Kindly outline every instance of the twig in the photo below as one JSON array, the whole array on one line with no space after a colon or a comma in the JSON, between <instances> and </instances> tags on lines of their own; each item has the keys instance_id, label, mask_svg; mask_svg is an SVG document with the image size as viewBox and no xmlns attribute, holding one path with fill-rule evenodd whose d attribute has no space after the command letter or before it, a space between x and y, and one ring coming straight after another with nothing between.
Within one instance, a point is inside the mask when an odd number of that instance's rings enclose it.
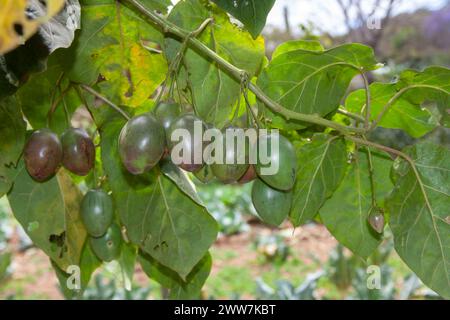
<instances>
[{"instance_id":1,"label":"twig","mask_svg":"<svg viewBox=\"0 0 450 320\"><path fill-rule=\"evenodd\" d=\"M119 107L103 96L92 88L86 85L82 84L79 86L84 90L88 92L104 102L105 103L123 116L126 120L130 120L130 116L124 111Z\"/></svg>"},{"instance_id":2,"label":"twig","mask_svg":"<svg viewBox=\"0 0 450 320\"><path fill-rule=\"evenodd\" d=\"M339 108L337 111L337 113L341 114L355 120L359 122L364 122L365 120L365 118L360 115L350 112L342 108Z\"/></svg>"},{"instance_id":3,"label":"twig","mask_svg":"<svg viewBox=\"0 0 450 320\"><path fill-rule=\"evenodd\" d=\"M334 129L344 134L359 133L365 133L366 130L362 128L349 127L323 118L316 114L304 114L292 111L285 108L270 98L255 84L249 82L249 88L256 96L263 103L274 112L278 113L288 120L291 119L314 124ZM145 16L153 23L159 26L164 31L184 39L189 35L189 31L185 31L172 23L164 19L154 12L148 9L136 0L120 0L129 4ZM238 68L220 56L215 52L200 41L191 37L187 40L192 47L217 63L217 65L229 73L236 81L240 81L242 75L248 73Z\"/></svg>"}]
</instances>

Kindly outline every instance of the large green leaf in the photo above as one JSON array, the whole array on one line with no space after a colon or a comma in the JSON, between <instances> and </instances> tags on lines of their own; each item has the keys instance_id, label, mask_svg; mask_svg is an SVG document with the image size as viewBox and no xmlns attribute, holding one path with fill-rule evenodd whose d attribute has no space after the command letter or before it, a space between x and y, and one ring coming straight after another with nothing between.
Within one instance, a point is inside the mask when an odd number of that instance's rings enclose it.
<instances>
[{"instance_id":1,"label":"large green leaf","mask_svg":"<svg viewBox=\"0 0 450 320\"><path fill-rule=\"evenodd\" d=\"M394 173L397 178L395 189L387 201L387 205L390 215L390 224L394 237L396 251L406 263L421 279L428 286L444 297L450 298L450 217L449 213L450 203L450 150L444 147L425 142L416 145L405 150L410 156L414 160L418 175L408 163L403 160L396 162Z\"/></svg>"},{"instance_id":2,"label":"large green leaf","mask_svg":"<svg viewBox=\"0 0 450 320\"><path fill-rule=\"evenodd\" d=\"M179 188L182 191L187 195L194 201L198 203L199 205L204 206L203 202L198 194L196 190L195 185L189 178L186 172L182 170L171 162L169 159L164 159L166 160L161 161L160 165L162 173L167 177L173 181Z\"/></svg>"},{"instance_id":3,"label":"large green leaf","mask_svg":"<svg viewBox=\"0 0 450 320\"><path fill-rule=\"evenodd\" d=\"M370 86L371 106L371 120L376 120L383 111L387 105L391 105L379 123L381 127L398 129L402 129L414 137L420 137L434 129L439 124L439 120L432 114L431 110L424 108L423 104L433 102L441 113L441 122L445 124L450 116L449 112L450 98L450 70L442 67L430 67L421 72L417 72L409 70L402 73L398 81L390 84L374 83ZM366 100L365 90L357 90L348 96L346 103L346 108L350 111L359 113L365 108Z\"/></svg>"},{"instance_id":4,"label":"large green leaf","mask_svg":"<svg viewBox=\"0 0 450 320\"><path fill-rule=\"evenodd\" d=\"M361 72L376 69L377 65L372 48L359 44L346 44L323 52L317 45L313 45L307 50L303 49L289 50L276 56L264 70L258 79L257 83L268 96L286 108L296 112L324 116L336 110L339 106L353 77ZM300 129L308 126L308 124L296 121L288 121L280 115L273 113L261 104L262 112L266 118L271 120L273 127L289 129Z\"/></svg>"},{"instance_id":5,"label":"large green leaf","mask_svg":"<svg viewBox=\"0 0 450 320\"><path fill-rule=\"evenodd\" d=\"M78 188L72 183L69 176L62 170L55 177L44 183L35 182L26 171L23 160L19 164L19 171L13 187L8 197L13 214L36 246L40 248L53 260L60 269L65 270L71 265L79 265L82 250L87 234L79 214L79 205L81 201L82 195Z\"/></svg>"},{"instance_id":6,"label":"large green leaf","mask_svg":"<svg viewBox=\"0 0 450 320\"><path fill-rule=\"evenodd\" d=\"M144 43L151 41L161 43L163 38L161 33L126 6L119 5L113 0L104 0L100 1L82 1L82 28L69 51L62 54L61 61L71 80L82 83L91 84L97 80L100 73L104 79L99 85L103 94L115 102L133 107L142 105L162 82L167 72L167 64L162 54L153 53L144 48ZM161 9L166 1L145 1L152 8Z\"/></svg>"},{"instance_id":7,"label":"large green leaf","mask_svg":"<svg viewBox=\"0 0 450 320\"><path fill-rule=\"evenodd\" d=\"M228 0L212 0L217 4L236 18L242 22L250 33L255 38L259 35L265 26L267 17L273 6L276 0L236 0L232 1Z\"/></svg>"},{"instance_id":8,"label":"large green leaf","mask_svg":"<svg viewBox=\"0 0 450 320\"><path fill-rule=\"evenodd\" d=\"M343 181L330 199L326 201L320 212L320 217L327 228L338 241L347 247L353 252L361 257L366 258L376 249L379 244L381 239L380 235L373 230L368 222L368 217L372 207L372 195L374 194L378 206L383 206L384 202L384 197L390 192L393 187L389 175L392 162L390 158L386 156L371 152L373 167L373 180L375 189L375 193L372 190L369 172L369 154L367 150L357 152Z\"/></svg>"},{"instance_id":9,"label":"large green leaf","mask_svg":"<svg viewBox=\"0 0 450 320\"><path fill-rule=\"evenodd\" d=\"M345 175L347 166L347 155L345 143L341 138L321 134L315 136L311 142L297 149L298 168L296 182L293 192L293 201L290 218L294 225L297 226L306 222L315 216L327 198L329 198L339 185Z\"/></svg>"},{"instance_id":10,"label":"large green leaf","mask_svg":"<svg viewBox=\"0 0 450 320\"><path fill-rule=\"evenodd\" d=\"M16 99L13 97L9 97L4 99L0 100L0 135L1 139L0 144L0 197L1 197L8 192L13 182L13 177L15 174L15 168L22 151L25 140L26 125L22 117L19 106Z\"/></svg>"},{"instance_id":11,"label":"large green leaf","mask_svg":"<svg viewBox=\"0 0 450 320\"><path fill-rule=\"evenodd\" d=\"M264 57L264 43L262 37L254 41L249 34L231 23L228 16L218 8L206 8L200 0L186 0L178 3L170 13L169 20L186 30L194 31L207 19L213 16L214 20L198 38L206 45L238 68L248 71L251 77L259 71ZM182 72L182 77L188 76L192 85L197 114L207 122L214 124L218 127L222 127L227 121L233 110L234 104L237 100L240 90L240 84L230 77L227 72L223 71L213 62L202 55L192 50L188 50L185 57L185 66L188 74ZM180 46L179 42L169 38L166 43L168 55L172 58Z\"/></svg>"},{"instance_id":12,"label":"large green leaf","mask_svg":"<svg viewBox=\"0 0 450 320\"><path fill-rule=\"evenodd\" d=\"M122 245L121 255L118 260L121 269L124 286L126 290L131 291L132 289L132 282L135 270L135 266L138 250L136 246L130 243L126 243Z\"/></svg>"},{"instance_id":13,"label":"large green leaf","mask_svg":"<svg viewBox=\"0 0 450 320\"><path fill-rule=\"evenodd\" d=\"M61 290L64 295L66 299L77 299L81 298L90 281L91 277L95 270L101 266L102 262L93 252L87 240L82 251L79 265L78 265L80 272L79 277L80 275L80 289L70 289L67 285L69 281L72 285L75 283L71 282L75 279L69 279L77 274L69 274L62 270L52 261L52 266L54 269L60 285ZM69 271L74 272L75 269Z\"/></svg>"},{"instance_id":14,"label":"large green leaf","mask_svg":"<svg viewBox=\"0 0 450 320\"><path fill-rule=\"evenodd\" d=\"M172 5L171 0L141 0L140 3L149 9L158 11L159 12L163 13L167 13L168 9L168 7Z\"/></svg>"},{"instance_id":15,"label":"large green leaf","mask_svg":"<svg viewBox=\"0 0 450 320\"><path fill-rule=\"evenodd\" d=\"M325 50L324 48L319 41L311 40L290 40L292 41L288 41L284 42L277 47L274 51L272 55L272 59L274 59L280 55L289 52L299 50L316 51L321 52Z\"/></svg>"},{"instance_id":16,"label":"large green leaf","mask_svg":"<svg viewBox=\"0 0 450 320\"><path fill-rule=\"evenodd\" d=\"M211 256L208 252L194 268L191 273L187 277L185 282L176 273L164 266L148 255L141 253L139 256L139 260L143 270L147 275L147 276L161 284L165 288L169 290L169 298L174 300L197 299L201 299L201 290L210 273L212 265L212 260Z\"/></svg>"},{"instance_id":17,"label":"large green leaf","mask_svg":"<svg viewBox=\"0 0 450 320\"><path fill-rule=\"evenodd\" d=\"M108 176L121 221L125 225L129 239L140 246L142 250L149 254L159 262L177 272L182 278L186 277L205 254L217 237L217 224L204 207L195 202L177 187L175 183L157 170L152 171L149 175L133 176L127 173L121 164L118 152L118 136L125 121L119 120L106 122L101 128L102 144L102 157L104 169Z\"/></svg>"},{"instance_id":18,"label":"large green leaf","mask_svg":"<svg viewBox=\"0 0 450 320\"><path fill-rule=\"evenodd\" d=\"M29 81L19 89L17 95L21 105L23 112L31 126L36 129L47 127L48 119L48 114L52 107L54 107L54 112L50 119L49 126L54 132L60 134L67 128L68 124L66 120L65 109L66 106L70 117L76 109L82 104L74 88L70 86L70 81L64 75L64 71L58 63L57 55L53 55L49 58L47 71L41 73L32 75Z\"/></svg>"}]
</instances>

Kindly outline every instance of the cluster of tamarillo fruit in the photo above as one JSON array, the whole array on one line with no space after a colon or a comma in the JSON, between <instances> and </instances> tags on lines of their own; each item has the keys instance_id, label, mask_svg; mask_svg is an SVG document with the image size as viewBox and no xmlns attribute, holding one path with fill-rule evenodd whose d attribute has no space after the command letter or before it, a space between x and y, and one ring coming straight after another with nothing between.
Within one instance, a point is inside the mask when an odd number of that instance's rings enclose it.
<instances>
[{"instance_id":1,"label":"cluster of tamarillo fruit","mask_svg":"<svg viewBox=\"0 0 450 320\"><path fill-rule=\"evenodd\" d=\"M281 135L277 135L278 143L278 148L271 148L272 140L275 136L269 133L258 135L257 141L247 141L240 149L237 144L230 148L226 141L222 141L223 151L223 162L207 164L207 159L203 158L199 161L194 161L194 150L205 150L209 144L200 137L195 135L195 125L201 123L202 130L215 129L210 125L205 123L198 117L191 113L182 113L181 106L177 103L168 101L159 103L153 112L141 114L129 120L122 130L119 139L119 153L123 164L130 173L137 175L142 174L150 170L160 161L171 156L173 149L176 145L189 154L188 162L176 163L180 168L194 174L202 183L208 183L215 179L225 184L237 183L242 184L255 180L252 191L252 200L255 208L262 220L273 225L280 225L288 215L292 204L292 190L296 179L297 163L295 149L289 140ZM267 145L268 151L264 164L260 162L258 156L255 164L251 164L247 161L237 161L241 158L248 159L249 150L259 144ZM173 132L180 129L186 130L189 135L181 140L172 141ZM263 168L268 166L267 159L270 165L279 168L274 174L263 175ZM221 137L226 140L225 128Z\"/></svg>"},{"instance_id":2,"label":"cluster of tamarillo fruit","mask_svg":"<svg viewBox=\"0 0 450 320\"><path fill-rule=\"evenodd\" d=\"M261 175L262 167L259 163L251 164L235 161L239 155L248 151L234 148L226 148L225 142L223 153L226 162L210 164L192 162L179 164L179 168L192 173L204 184L216 179L225 184L236 183L243 184L255 180L252 192L252 198L255 208L262 219L270 224L279 225L289 213L292 200L292 189L295 183L297 163L294 149L289 140L279 135L279 150L272 150L269 156L272 163L276 163L279 169L275 175ZM160 102L154 111L138 115L129 120L122 129L118 140L120 158L127 171L136 176L149 171L164 158L170 158L169 154L175 144L169 138L175 129L184 129L191 133L192 139L182 139L183 150L191 151L197 148L204 149L206 145L203 139L195 139L194 130L195 122L200 122L204 129L212 128L194 114L181 112L181 106L174 102ZM25 166L30 176L38 182L45 182L55 175L61 166L76 175L85 176L94 168L96 149L92 139L85 130L77 128L69 128L60 137L49 129L45 128L33 132L25 144L24 153ZM90 237L89 242L95 254L103 261L111 261L119 257L122 241L121 229L114 221L114 207L111 196L103 190L99 188L90 190L84 196L81 204L80 215ZM269 134L258 138L265 139L268 144L273 137Z\"/></svg>"},{"instance_id":3,"label":"cluster of tamarillo fruit","mask_svg":"<svg viewBox=\"0 0 450 320\"><path fill-rule=\"evenodd\" d=\"M61 166L76 175L85 176L89 174L95 163L96 148L90 136L84 129L76 128L69 128L60 137L49 129L41 129L33 132L27 141L24 150L24 159L26 168L30 176L38 182L45 182L55 175ZM93 251L100 260L108 262L119 257L122 240L121 231L118 225L114 222L114 211L112 198L104 191L100 189L93 189L88 191L82 200L80 208L80 215L89 235L89 242Z\"/></svg>"}]
</instances>

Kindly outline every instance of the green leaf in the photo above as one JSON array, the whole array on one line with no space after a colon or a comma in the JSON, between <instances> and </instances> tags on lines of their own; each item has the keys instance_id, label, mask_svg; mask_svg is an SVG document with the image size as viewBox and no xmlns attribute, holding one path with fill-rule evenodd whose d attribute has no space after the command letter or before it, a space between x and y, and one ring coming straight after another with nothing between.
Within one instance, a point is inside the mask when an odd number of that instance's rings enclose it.
<instances>
[{"instance_id":1,"label":"green leaf","mask_svg":"<svg viewBox=\"0 0 450 320\"><path fill-rule=\"evenodd\" d=\"M9 191L14 180L15 170L18 160L22 152L25 141L26 124L23 120L20 108L15 97L10 97L0 100L0 135L1 139L0 144L0 198Z\"/></svg>"},{"instance_id":2,"label":"green leaf","mask_svg":"<svg viewBox=\"0 0 450 320\"><path fill-rule=\"evenodd\" d=\"M433 102L441 113L441 122L445 124L447 116L450 119L450 114L448 113L450 101L450 70L442 67L430 67L421 72L417 72L410 70L403 72L397 82L389 84L377 83L370 84L371 108L371 120L377 120L379 116L387 105L389 108L379 123L381 127L397 129L402 129L412 136L417 138L422 136L431 131L439 125L439 119L436 119L430 109L424 108L425 103L429 104ZM351 93L346 100L346 109L352 112L360 113L365 109L366 99L365 90L358 90Z\"/></svg>"},{"instance_id":3,"label":"green leaf","mask_svg":"<svg viewBox=\"0 0 450 320\"><path fill-rule=\"evenodd\" d=\"M214 19L198 38L202 42L222 57L237 67L247 71L251 77L257 74L262 64L264 55L264 42L261 37L254 41L249 34L231 23L228 16L221 10L217 8L206 8L200 0L187 0L178 2L171 12L168 19L172 22L186 30L192 31L198 28L206 19L213 17ZM197 115L207 122L220 128L226 124L239 95L241 85L214 63L193 50L188 49L185 56L185 64L186 72L180 73L180 78L188 77L192 86ZM172 59L180 46L179 42L169 38L166 42L167 49L166 54Z\"/></svg>"},{"instance_id":4,"label":"green leaf","mask_svg":"<svg viewBox=\"0 0 450 320\"><path fill-rule=\"evenodd\" d=\"M197 299L201 299L201 290L210 273L212 265L212 260L211 256L208 252L194 268L191 273L187 276L186 281L183 281L176 273L160 264L148 255L141 253L139 256L139 260L143 270L147 275L150 278L158 282L165 288L169 290L169 298L174 300Z\"/></svg>"},{"instance_id":5,"label":"green leaf","mask_svg":"<svg viewBox=\"0 0 450 320\"><path fill-rule=\"evenodd\" d=\"M13 187L8 197L13 213L35 245L41 249L53 260L60 269L67 270L68 265L79 265L82 250L87 234L79 214L79 205L81 201L82 195L78 188L72 183L69 176L64 171L60 171L55 177L44 183L35 182L26 171L23 160L19 164L18 174Z\"/></svg>"},{"instance_id":6,"label":"green leaf","mask_svg":"<svg viewBox=\"0 0 450 320\"><path fill-rule=\"evenodd\" d=\"M345 143L341 138L321 134L313 137L311 142L297 149L298 168L296 182L293 192L293 203L290 215L290 219L295 226L301 225L312 219L317 214L327 198L329 198L340 184L346 172L347 166L347 155Z\"/></svg>"},{"instance_id":7,"label":"green leaf","mask_svg":"<svg viewBox=\"0 0 450 320\"><path fill-rule=\"evenodd\" d=\"M167 13L168 9L168 7L172 5L171 0L141 0L140 3L149 9L158 11L162 13Z\"/></svg>"},{"instance_id":8,"label":"green leaf","mask_svg":"<svg viewBox=\"0 0 450 320\"><path fill-rule=\"evenodd\" d=\"M199 205L178 188L176 184L156 170L147 175L135 176L128 174L122 166L118 152L118 136L125 121L119 120L106 122L101 128L103 165L109 179L115 201L122 223L126 227L128 236L131 241L139 245L142 250L149 254L159 262L177 272L182 278L186 277L205 254L216 238L218 228L216 223L203 206Z\"/></svg>"},{"instance_id":9,"label":"green leaf","mask_svg":"<svg viewBox=\"0 0 450 320\"><path fill-rule=\"evenodd\" d=\"M195 185L189 178L185 172L175 165L169 160L163 160L160 164L162 173L176 184L180 190L184 192L187 195L194 201L203 207L204 205L203 201L200 198L196 190Z\"/></svg>"},{"instance_id":10,"label":"green leaf","mask_svg":"<svg viewBox=\"0 0 450 320\"><path fill-rule=\"evenodd\" d=\"M129 8L118 4L113 0L105 0L101 1L84 1L82 8L82 23L83 27L69 51L64 53L60 60L72 81L88 84L93 84L101 74L105 81L99 83L102 93L117 103L133 107L142 105L162 82L167 72L167 64L162 54L152 53L145 48L144 44L151 42L162 43L163 37L160 32ZM161 9L167 1L145 1L152 8Z\"/></svg>"},{"instance_id":11,"label":"green leaf","mask_svg":"<svg viewBox=\"0 0 450 320\"><path fill-rule=\"evenodd\" d=\"M313 40L293 40L282 43L275 50L272 55L272 60L282 54L293 51L300 50L314 51L321 52L325 50L324 48L319 41Z\"/></svg>"},{"instance_id":12,"label":"green leaf","mask_svg":"<svg viewBox=\"0 0 450 320\"><path fill-rule=\"evenodd\" d=\"M343 181L330 199L326 201L320 212L320 216L324 224L335 238L341 243L347 247L354 253L365 259L376 249L380 242L381 238L371 227L368 222L368 217L372 207L372 195L374 194L378 206L383 206L383 200L393 187L389 175L392 163L391 159L386 156L377 153L371 152L373 165L373 177L375 192L372 192L369 171L369 154L366 150L357 152Z\"/></svg>"},{"instance_id":13,"label":"green leaf","mask_svg":"<svg viewBox=\"0 0 450 320\"><path fill-rule=\"evenodd\" d=\"M73 279L69 279L72 276L77 276L74 274L69 274L62 270L52 261L51 262L57 276L60 286L61 290L64 295L66 299L78 299L82 298L82 296L90 281L92 275L96 269L100 267L102 263L93 252L87 241L83 248L79 265L80 271L80 284L81 288L77 290L75 289L69 289L68 285L68 280L73 286Z\"/></svg>"},{"instance_id":14,"label":"green leaf","mask_svg":"<svg viewBox=\"0 0 450 320\"><path fill-rule=\"evenodd\" d=\"M137 247L130 243L126 243L122 245L121 255L118 260L119 264L121 268L124 286L126 290L131 291L132 289L132 281L135 269L135 265L138 251Z\"/></svg>"},{"instance_id":15,"label":"green leaf","mask_svg":"<svg viewBox=\"0 0 450 320\"><path fill-rule=\"evenodd\" d=\"M276 0L232 0L234 1L226 0L213 0L215 3L228 12L243 23L254 39L259 35L265 26L267 17L273 6Z\"/></svg>"},{"instance_id":16,"label":"green leaf","mask_svg":"<svg viewBox=\"0 0 450 320\"><path fill-rule=\"evenodd\" d=\"M397 178L395 189L387 200L387 205L390 215L390 226L393 232L396 251L405 262L420 278L425 284L445 298L450 298L450 217L449 213L450 203L450 150L444 147L425 142L407 148L405 152L414 160L418 175L407 162L398 160L394 168L394 173Z\"/></svg>"},{"instance_id":17,"label":"green leaf","mask_svg":"<svg viewBox=\"0 0 450 320\"><path fill-rule=\"evenodd\" d=\"M60 134L68 128L64 107L66 106L70 115L82 104L74 88L72 88L69 79L63 76L65 72L58 63L57 59L57 55L53 55L49 58L48 67L45 72L33 75L27 83L19 89L17 95L24 113L31 126L36 129L47 127L48 113L54 104L54 110L49 126L55 133Z\"/></svg>"},{"instance_id":18,"label":"green leaf","mask_svg":"<svg viewBox=\"0 0 450 320\"><path fill-rule=\"evenodd\" d=\"M315 51L300 49L285 52L275 57L259 77L257 83L260 87L270 98L279 103L284 107L295 112L325 116L338 108L344 96L353 77L362 72L376 69L377 65L373 51L370 47L359 44L346 44L324 51L319 51L318 45L311 45ZM293 120L288 121L281 116L270 111L260 102L261 112L266 118L271 119L273 127L296 130L306 128L309 124Z\"/></svg>"}]
</instances>

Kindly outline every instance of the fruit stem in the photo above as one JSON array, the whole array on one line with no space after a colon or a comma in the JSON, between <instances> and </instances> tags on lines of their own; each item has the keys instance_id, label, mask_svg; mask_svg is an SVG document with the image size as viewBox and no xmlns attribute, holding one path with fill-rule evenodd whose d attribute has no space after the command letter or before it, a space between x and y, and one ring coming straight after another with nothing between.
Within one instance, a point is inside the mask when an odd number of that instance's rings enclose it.
<instances>
[{"instance_id":1,"label":"fruit stem","mask_svg":"<svg viewBox=\"0 0 450 320\"><path fill-rule=\"evenodd\" d=\"M103 96L92 88L86 85L82 84L80 84L80 87L84 90L101 100L106 104L122 115L127 121L130 120L130 116L124 111L119 107Z\"/></svg>"},{"instance_id":2,"label":"fruit stem","mask_svg":"<svg viewBox=\"0 0 450 320\"><path fill-rule=\"evenodd\" d=\"M158 25L164 32L172 34L182 39L186 39L192 48L200 52L205 56L213 60L223 69L229 73L236 81L240 81L243 73L248 73L238 68L220 56L214 51L195 38L189 36L190 32L185 30L166 20L154 12L148 9L137 0L120 0L121 2L129 4L150 20L154 24ZM363 134L367 131L362 128L350 127L328 120L314 114L304 114L292 111L285 108L270 98L256 85L250 82L249 88L256 96L263 103L274 112L279 114L288 119L301 121L318 125L335 129L340 132L347 135L354 133L359 133Z\"/></svg>"},{"instance_id":3,"label":"fruit stem","mask_svg":"<svg viewBox=\"0 0 450 320\"><path fill-rule=\"evenodd\" d=\"M365 91L366 100L365 113L364 126L366 130L369 130L370 126L371 110L371 100L370 89L368 79L364 72L360 72L361 76L363 79Z\"/></svg>"},{"instance_id":4,"label":"fruit stem","mask_svg":"<svg viewBox=\"0 0 450 320\"><path fill-rule=\"evenodd\" d=\"M49 127L52 119L52 117L53 115L59 105L63 100L65 96L72 88L72 87L69 83L69 85L67 88L62 91L61 90L60 86L58 85L59 90L55 90L55 91L59 91L59 96L55 99L53 101L49 111L47 114L47 123Z\"/></svg>"},{"instance_id":5,"label":"fruit stem","mask_svg":"<svg viewBox=\"0 0 450 320\"><path fill-rule=\"evenodd\" d=\"M342 108L339 108L337 111L337 113L341 114L355 120L359 122L364 122L365 120L365 118L360 115L350 112Z\"/></svg>"},{"instance_id":6,"label":"fruit stem","mask_svg":"<svg viewBox=\"0 0 450 320\"><path fill-rule=\"evenodd\" d=\"M432 212L432 207L426 191L425 186L423 182L414 160L406 154L398 150L366 140L353 136L347 135L345 138L359 144L368 146L383 151L396 155L404 159L410 166L419 184L419 186L429 212ZM433 224L436 228L434 217L435 216L431 215Z\"/></svg>"}]
</instances>

